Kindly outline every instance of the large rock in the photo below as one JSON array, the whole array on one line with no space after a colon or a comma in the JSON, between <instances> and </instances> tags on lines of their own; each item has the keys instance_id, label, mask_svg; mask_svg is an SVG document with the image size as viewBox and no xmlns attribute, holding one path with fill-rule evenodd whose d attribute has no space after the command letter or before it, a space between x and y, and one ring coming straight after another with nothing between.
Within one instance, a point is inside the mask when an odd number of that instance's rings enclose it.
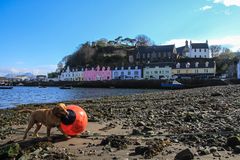
<instances>
[{"instance_id":1,"label":"large rock","mask_svg":"<svg viewBox=\"0 0 240 160\"><path fill-rule=\"evenodd\" d=\"M240 145L240 137L236 136L234 136L227 139L227 144L226 145L232 148L235 148L235 146Z\"/></svg>"},{"instance_id":2,"label":"large rock","mask_svg":"<svg viewBox=\"0 0 240 160\"><path fill-rule=\"evenodd\" d=\"M175 157L175 160L192 160L194 157L194 155L190 149L186 149L178 153L177 154Z\"/></svg>"}]
</instances>

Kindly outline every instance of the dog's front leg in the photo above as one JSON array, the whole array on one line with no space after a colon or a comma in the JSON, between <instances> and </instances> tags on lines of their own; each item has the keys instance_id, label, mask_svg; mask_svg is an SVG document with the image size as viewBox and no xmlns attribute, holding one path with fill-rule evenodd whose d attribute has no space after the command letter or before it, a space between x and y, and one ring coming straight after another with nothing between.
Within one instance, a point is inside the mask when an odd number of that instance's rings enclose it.
<instances>
[{"instance_id":1,"label":"dog's front leg","mask_svg":"<svg viewBox=\"0 0 240 160\"><path fill-rule=\"evenodd\" d=\"M68 139L72 138L71 137L64 133L64 132L60 126L57 127L60 132Z\"/></svg>"},{"instance_id":2,"label":"dog's front leg","mask_svg":"<svg viewBox=\"0 0 240 160\"><path fill-rule=\"evenodd\" d=\"M50 136L51 128L49 125L47 128L47 138L50 142L52 139Z\"/></svg>"}]
</instances>

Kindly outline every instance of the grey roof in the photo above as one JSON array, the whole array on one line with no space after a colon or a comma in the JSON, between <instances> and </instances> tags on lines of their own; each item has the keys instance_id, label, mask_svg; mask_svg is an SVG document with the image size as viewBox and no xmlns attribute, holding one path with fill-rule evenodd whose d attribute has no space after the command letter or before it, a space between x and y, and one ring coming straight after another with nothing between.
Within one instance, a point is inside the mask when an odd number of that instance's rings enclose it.
<instances>
[{"instance_id":1,"label":"grey roof","mask_svg":"<svg viewBox=\"0 0 240 160\"><path fill-rule=\"evenodd\" d=\"M195 49L208 49L209 48L208 43L191 43L192 48Z\"/></svg>"},{"instance_id":2,"label":"grey roof","mask_svg":"<svg viewBox=\"0 0 240 160\"><path fill-rule=\"evenodd\" d=\"M188 68L207 68L205 64L207 63L205 62L209 62L208 68L213 68L215 64L215 61L213 59L207 58L183 58L185 59L180 59L176 61L174 66L172 67L175 68L176 68L177 63L180 63L180 68L186 68L186 64L189 63L190 63L190 67ZM198 65L198 67L195 66L196 62L200 63Z\"/></svg>"},{"instance_id":3,"label":"grey roof","mask_svg":"<svg viewBox=\"0 0 240 160\"><path fill-rule=\"evenodd\" d=\"M150 53L154 52L158 53L161 52L159 53L166 52L173 52L173 51L175 47L175 45L162 45L160 46L139 46L138 48L138 52L141 53Z\"/></svg>"}]
</instances>

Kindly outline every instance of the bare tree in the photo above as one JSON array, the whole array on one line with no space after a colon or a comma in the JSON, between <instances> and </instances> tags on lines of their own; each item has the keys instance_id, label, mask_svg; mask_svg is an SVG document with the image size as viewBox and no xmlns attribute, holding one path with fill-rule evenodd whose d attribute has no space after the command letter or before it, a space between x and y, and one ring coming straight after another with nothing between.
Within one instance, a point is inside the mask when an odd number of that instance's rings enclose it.
<instances>
[{"instance_id":1,"label":"bare tree","mask_svg":"<svg viewBox=\"0 0 240 160\"><path fill-rule=\"evenodd\" d=\"M214 57L215 57L219 55L221 50L222 50L222 49L221 45L212 45L210 46L210 50L213 58Z\"/></svg>"},{"instance_id":2,"label":"bare tree","mask_svg":"<svg viewBox=\"0 0 240 160\"><path fill-rule=\"evenodd\" d=\"M148 36L144 35L138 35L136 38L136 45L139 46L148 46L152 45L152 41Z\"/></svg>"}]
</instances>

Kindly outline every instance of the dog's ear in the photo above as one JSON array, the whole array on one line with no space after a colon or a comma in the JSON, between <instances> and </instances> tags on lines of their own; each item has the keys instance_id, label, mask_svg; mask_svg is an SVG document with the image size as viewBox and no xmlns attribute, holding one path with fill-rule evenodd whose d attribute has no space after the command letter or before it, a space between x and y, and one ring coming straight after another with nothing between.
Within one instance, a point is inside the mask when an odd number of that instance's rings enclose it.
<instances>
[{"instance_id":1,"label":"dog's ear","mask_svg":"<svg viewBox=\"0 0 240 160\"><path fill-rule=\"evenodd\" d=\"M60 103L57 105L63 108L66 108L66 105L63 103Z\"/></svg>"},{"instance_id":2,"label":"dog's ear","mask_svg":"<svg viewBox=\"0 0 240 160\"><path fill-rule=\"evenodd\" d=\"M52 111L55 116L58 116L59 110L59 108L58 107L54 107Z\"/></svg>"}]
</instances>

